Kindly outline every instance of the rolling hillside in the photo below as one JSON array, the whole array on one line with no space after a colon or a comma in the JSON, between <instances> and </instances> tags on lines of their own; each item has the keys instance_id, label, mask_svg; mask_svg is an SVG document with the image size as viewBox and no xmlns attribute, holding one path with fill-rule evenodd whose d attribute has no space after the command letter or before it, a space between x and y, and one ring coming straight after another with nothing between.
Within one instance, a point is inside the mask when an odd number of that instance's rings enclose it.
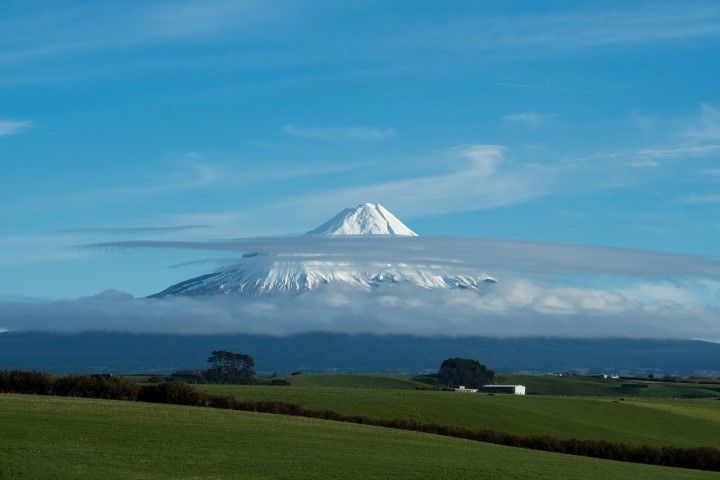
<instances>
[{"instance_id":1,"label":"rolling hillside","mask_svg":"<svg viewBox=\"0 0 720 480\"><path fill-rule=\"evenodd\" d=\"M720 383L695 383L634 380L627 379L615 380L585 377L534 376L525 375L498 375L495 383L503 383L522 384L528 387L528 394L549 395L593 396L622 397L673 398L720 398Z\"/></svg>"},{"instance_id":2,"label":"rolling hillside","mask_svg":"<svg viewBox=\"0 0 720 480\"><path fill-rule=\"evenodd\" d=\"M294 478L316 479L335 478L440 478L469 477L483 479L617 479L624 478L661 480L668 479L708 479L717 477L716 473L623 463L512 448L418 433L300 418L201 408L83 399L13 395L0 395L0 417L4 428L0 429L0 478L26 479L49 478L157 479Z\"/></svg>"},{"instance_id":3,"label":"rolling hillside","mask_svg":"<svg viewBox=\"0 0 720 480\"><path fill-rule=\"evenodd\" d=\"M205 385L200 388L215 393L231 394L240 399L277 400L300 404L308 408L320 410L328 409L347 414L390 419L399 418L478 429L485 428L525 435L549 435L565 438L606 440L640 445L709 446L720 447L720 403L716 400L668 400L597 398L554 396L520 396L469 394L450 392L410 390L402 388L294 386L288 387ZM344 376L324 376L328 383L341 381ZM372 377L366 376L357 379L372 385ZM319 383L318 378L308 377L309 383Z\"/></svg>"}]
</instances>

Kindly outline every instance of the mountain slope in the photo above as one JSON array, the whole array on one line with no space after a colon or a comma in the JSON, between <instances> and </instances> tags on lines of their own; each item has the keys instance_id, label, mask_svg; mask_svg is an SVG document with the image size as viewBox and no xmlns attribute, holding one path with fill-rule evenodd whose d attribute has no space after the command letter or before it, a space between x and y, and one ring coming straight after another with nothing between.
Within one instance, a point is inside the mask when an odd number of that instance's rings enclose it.
<instances>
[{"instance_id":1,"label":"mountain slope","mask_svg":"<svg viewBox=\"0 0 720 480\"><path fill-rule=\"evenodd\" d=\"M474 274L470 272L446 272L436 267L383 264L371 264L363 265L347 262L336 262L305 260L285 260L272 255L256 255L244 258L239 264L224 268L217 272L184 281L152 296L161 297L176 295L197 296L222 294L269 295L312 290L320 286L332 283L338 283L365 290L375 287L404 283L427 289L437 288L477 290L486 284L497 282L494 278L483 274Z\"/></svg>"}]
</instances>

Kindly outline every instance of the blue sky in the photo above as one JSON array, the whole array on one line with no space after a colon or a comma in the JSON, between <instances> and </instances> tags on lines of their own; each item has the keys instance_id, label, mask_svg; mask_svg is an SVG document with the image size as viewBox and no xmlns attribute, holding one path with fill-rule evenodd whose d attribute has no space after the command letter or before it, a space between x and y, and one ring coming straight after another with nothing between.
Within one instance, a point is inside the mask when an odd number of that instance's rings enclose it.
<instances>
[{"instance_id":1,"label":"blue sky","mask_svg":"<svg viewBox=\"0 0 720 480\"><path fill-rule=\"evenodd\" d=\"M310 230L349 205L379 201L421 235L481 236L532 241L626 247L720 257L720 7L716 2L325 2L59 2L2 1L0 15L0 294L8 296L75 297L114 287L142 296L205 270L208 266L168 267L198 257L194 252L92 250L72 248L80 244L140 238L193 240L291 234Z\"/></svg>"}]
</instances>

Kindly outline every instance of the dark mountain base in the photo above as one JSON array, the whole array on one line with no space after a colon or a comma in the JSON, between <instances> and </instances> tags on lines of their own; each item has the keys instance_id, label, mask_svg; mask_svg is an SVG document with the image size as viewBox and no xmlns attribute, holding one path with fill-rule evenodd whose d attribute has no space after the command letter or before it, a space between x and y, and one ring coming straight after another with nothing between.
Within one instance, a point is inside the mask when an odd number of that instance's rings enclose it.
<instances>
[{"instance_id":1,"label":"dark mountain base","mask_svg":"<svg viewBox=\"0 0 720 480\"><path fill-rule=\"evenodd\" d=\"M346 372L396 372L411 373L436 370L443 359L455 356L477 359L498 372L554 372L577 371L581 373L612 372L627 374L720 374L720 344L689 340L615 339L567 339L551 338L417 337L401 335L352 335L313 333L283 337L248 335L170 335L115 333L90 333L68 334L25 332L5 332L0 335L0 369L33 369L57 373L74 372L82 373L103 372L122 373L145 372L169 372L182 369L205 368L205 362L211 351L221 349L250 354L255 357L257 371L285 373L296 370L311 372L341 371Z\"/></svg>"}]
</instances>

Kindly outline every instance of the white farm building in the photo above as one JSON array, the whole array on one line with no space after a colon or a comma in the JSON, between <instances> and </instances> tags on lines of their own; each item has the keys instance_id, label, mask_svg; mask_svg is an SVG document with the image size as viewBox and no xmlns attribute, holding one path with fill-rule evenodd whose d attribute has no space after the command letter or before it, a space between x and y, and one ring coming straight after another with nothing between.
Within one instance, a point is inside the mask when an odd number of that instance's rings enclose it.
<instances>
[{"instance_id":1,"label":"white farm building","mask_svg":"<svg viewBox=\"0 0 720 480\"><path fill-rule=\"evenodd\" d=\"M461 385L453 385L452 387L454 391L458 392L469 393L474 393L478 392L478 389L474 388L466 388L465 386Z\"/></svg>"},{"instance_id":2,"label":"white farm building","mask_svg":"<svg viewBox=\"0 0 720 480\"><path fill-rule=\"evenodd\" d=\"M486 385L482 386L480 390L485 393L502 393L520 395L526 395L526 387L523 385Z\"/></svg>"}]
</instances>

